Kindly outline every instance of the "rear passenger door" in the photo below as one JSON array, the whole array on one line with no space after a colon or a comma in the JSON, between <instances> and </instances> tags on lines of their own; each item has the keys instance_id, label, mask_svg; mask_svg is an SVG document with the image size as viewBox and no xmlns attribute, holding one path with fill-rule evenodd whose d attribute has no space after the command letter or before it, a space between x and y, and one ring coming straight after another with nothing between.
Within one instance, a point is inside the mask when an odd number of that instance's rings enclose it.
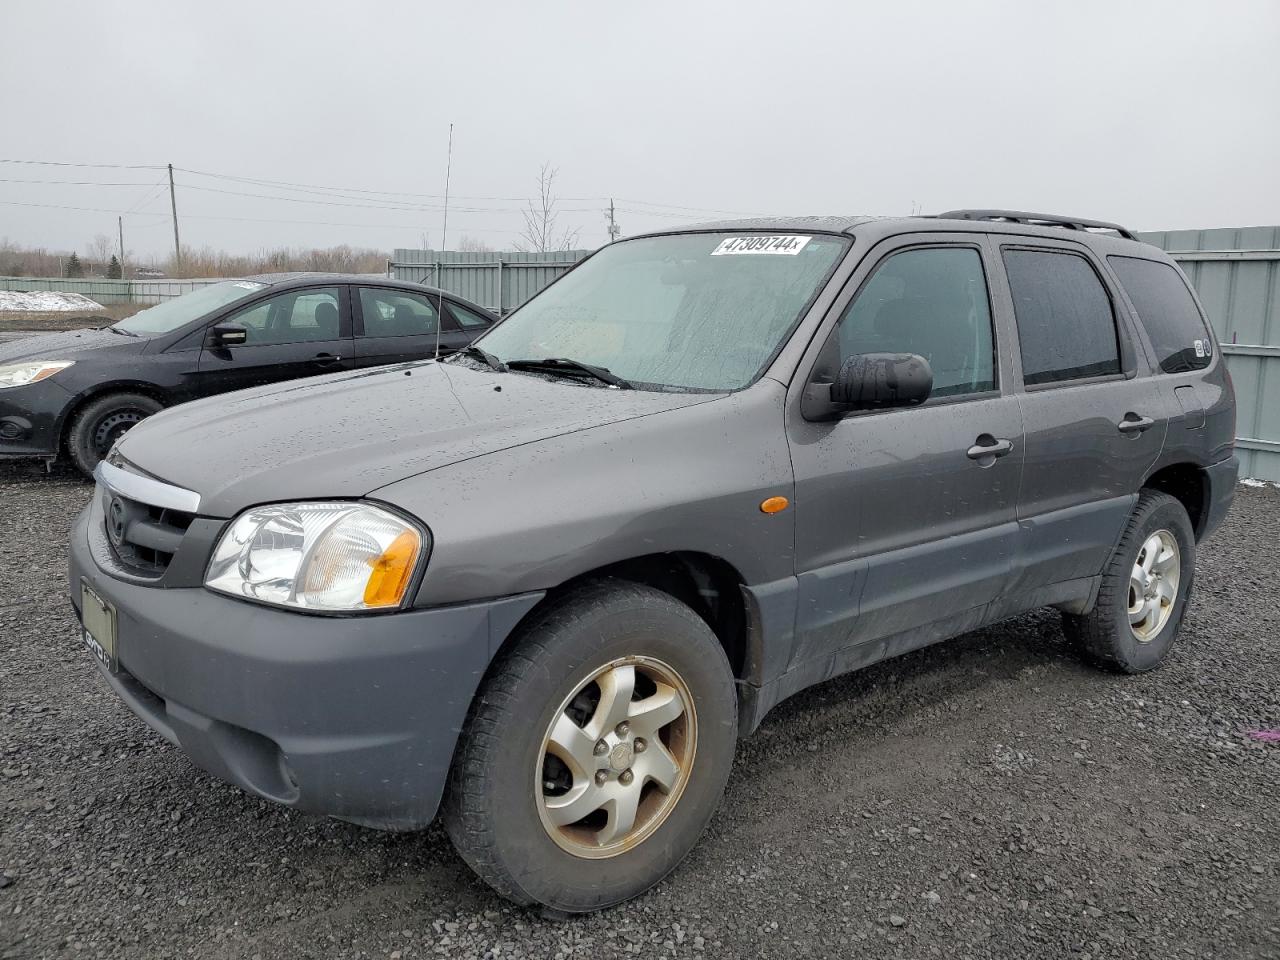
<instances>
[{"instance_id":1,"label":"rear passenger door","mask_svg":"<svg viewBox=\"0 0 1280 960\"><path fill-rule=\"evenodd\" d=\"M356 338L356 362L360 367L431 358L436 355L437 345L442 356L453 352L470 342L472 336L460 331L448 312L448 298L389 287L375 286L356 287L355 306L357 315ZM440 310L442 305L446 309L442 320Z\"/></svg>"},{"instance_id":2,"label":"rear passenger door","mask_svg":"<svg viewBox=\"0 0 1280 960\"><path fill-rule=\"evenodd\" d=\"M202 346L196 379L196 396L204 396L292 379L348 369L352 366L352 337L346 288L340 285L294 289L259 300L215 320L210 326L223 323L243 325L248 333L245 344L227 347Z\"/></svg>"},{"instance_id":3,"label":"rear passenger door","mask_svg":"<svg viewBox=\"0 0 1280 960\"><path fill-rule=\"evenodd\" d=\"M1165 403L1141 356L1126 310L1090 250L1069 241L993 236L1003 280L998 295L1016 321L1021 404L1026 456L1017 508L1021 534L1012 594L1099 574L1121 531L1143 479L1160 454L1167 426Z\"/></svg>"}]
</instances>

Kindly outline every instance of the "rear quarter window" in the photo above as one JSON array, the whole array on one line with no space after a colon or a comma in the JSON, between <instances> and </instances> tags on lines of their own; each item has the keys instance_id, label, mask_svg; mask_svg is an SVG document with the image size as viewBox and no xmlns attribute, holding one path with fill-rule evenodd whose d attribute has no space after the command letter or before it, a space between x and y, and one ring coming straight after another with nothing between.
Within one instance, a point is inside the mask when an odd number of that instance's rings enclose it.
<instances>
[{"instance_id":1,"label":"rear quarter window","mask_svg":"<svg viewBox=\"0 0 1280 960\"><path fill-rule=\"evenodd\" d=\"M1180 272L1169 264L1123 256L1108 256L1108 262L1117 275L1155 349L1159 369L1166 374L1202 369L1211 363L1213 343L1201 314Z\"/></svg>"}]
</instances>

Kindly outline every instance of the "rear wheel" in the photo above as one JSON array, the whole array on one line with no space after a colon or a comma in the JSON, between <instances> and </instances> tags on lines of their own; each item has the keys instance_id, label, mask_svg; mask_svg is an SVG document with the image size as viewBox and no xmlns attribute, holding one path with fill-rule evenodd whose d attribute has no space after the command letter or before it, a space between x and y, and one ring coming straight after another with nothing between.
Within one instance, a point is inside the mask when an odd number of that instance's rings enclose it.
<instances>
[{"instance_id":1,"label":"rear wheel","mask_svg":"<svg viewBox=\"0 0 1280 960\"><path fill-rule=\"evenodd\" d=\"M1064 615L1064 631L1099 665L1122 672L1137 673L1155 668L1166 657L1178 634L1190 593L1195 565L1195 536L1185 508L1176 498L1162 492L1143 490L1118 544L1105 570L1094 609L1084 616Z\"/></svg>"},{"instance_id":2,"label":"rear wheel","mask_svg":"<svg viewBox=\"0 0 1280 960\"><path fill-rule=\"evenodd\" d=\"M736 705L732 674L718 639L696 613L664 593L649 587L617 581L604 581L584 587L536 615L494 668L474 704L456 754L444 811L444 822L457 851L482 878L508 899L571 913L593 910L632 898L661 880L693 847L720 800L732 762L736 739Z\"/></svg>"},{"instance_id":3,"label":"rear wheel","mask_svg":"<svg viewBox=\"0 0 1280 960\"><path fill-rule=\"evenodd\" d=\"M67 447L71 458L79 470L87 476L91 476L99 461L106 455L117 440L140 421L162 409L162 405L151 397L135 393L113 393L95 398L74 414L67 432Z\"/></svg>"}]
</instances>

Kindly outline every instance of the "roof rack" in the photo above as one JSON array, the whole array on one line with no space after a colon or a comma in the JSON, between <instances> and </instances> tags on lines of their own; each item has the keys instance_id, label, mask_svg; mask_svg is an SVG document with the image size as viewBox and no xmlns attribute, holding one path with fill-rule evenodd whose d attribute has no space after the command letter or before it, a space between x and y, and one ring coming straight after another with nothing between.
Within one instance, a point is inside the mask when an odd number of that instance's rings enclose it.
<instances>
[{"instance_id":1,"label":"roof rack","mask_svg":"<svg viewBox=\"0 0 1280 960\"><path fill-rule=\"evenodd\" d=\"M937 214L937 218L948 219L1002 221L1032 225L1061 227L1075 230L1098 229L1113 230L1126 239L1137 240L1136 236L1126 228L1114 223L1086 219L1020 211L988 209L960 209Z\"/></svg>"}]
</instances>

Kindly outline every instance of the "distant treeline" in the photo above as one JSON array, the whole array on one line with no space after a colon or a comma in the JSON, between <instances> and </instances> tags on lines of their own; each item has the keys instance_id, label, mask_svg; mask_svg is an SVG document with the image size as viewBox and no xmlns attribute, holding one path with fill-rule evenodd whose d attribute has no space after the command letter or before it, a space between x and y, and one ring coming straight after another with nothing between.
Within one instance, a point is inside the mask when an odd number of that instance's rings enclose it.
<instances>
[{"instance_id":1,"label":"distant treeline","mask_svg":"<svg viewBox=\"0 0 1280 960\"><path fill-rule=\"evenodd\" d=\"M207 248L185 251L180 261L172 257L162 260L151 258L136 260L126 252L124 278L151 277L195 278L250 275L264 273L307 271L365 273L384 273L389 253L378 250L340 245L325 249L280 248L247 255L236 255ZM119 253L96 238L83 253L22 246L0 238L0 276L41 277L60 277L78 274L87 277L108 277L111 257Z\"/></svg>"}]
</instances>

